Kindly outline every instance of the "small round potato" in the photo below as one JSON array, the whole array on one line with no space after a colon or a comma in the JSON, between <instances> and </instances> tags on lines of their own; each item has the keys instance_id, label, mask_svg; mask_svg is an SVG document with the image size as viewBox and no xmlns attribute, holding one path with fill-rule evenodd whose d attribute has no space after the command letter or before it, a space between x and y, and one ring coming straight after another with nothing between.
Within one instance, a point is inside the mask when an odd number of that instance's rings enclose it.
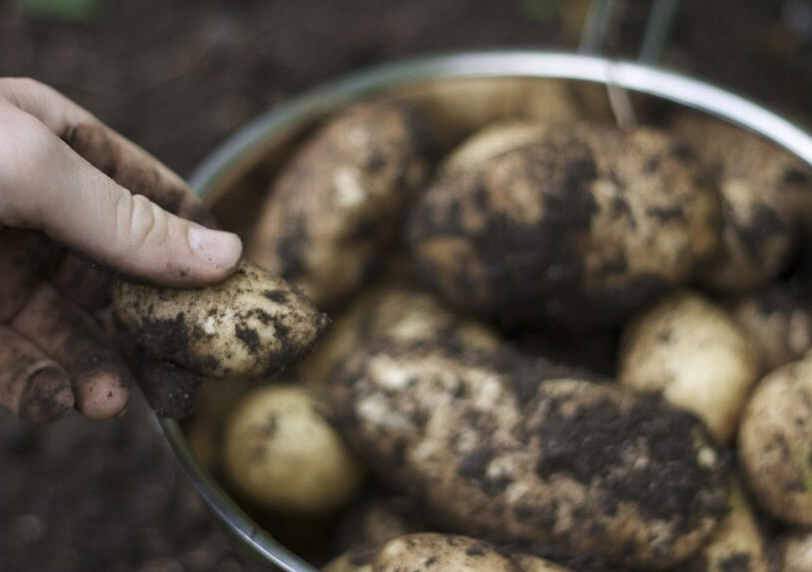
<instances>
[{"instance_id":1,"label":"small round potato","mask_svg":"<svg viewBox=\"0 0 812 572\"><path fill-rule=\"evenodd\" d=\"M363 481L363 471L349 452L338 434L317 409L316 401L311 393L300 387L271 385L251 391L239 403L229 417L225 433L225 469L230 480L240 492L262 509L299 516L329 515L348 502L358 491Z\"/></svg>"},{"instance_id":2,"label":"small round potato","mask_svg":"<svg viewBox=\"0 0 812 572\"><path fill-rule=\"evenodd\" d=\"M760 506L768 513L788 524L803 527L812 527L812 355L807 354L802 360L783 366L767 375L756 387L743 412L738 437L738 458L746 485Z\"/></svg>"},{"instance_id":3,"label":"small round potato","mask_svg":"<svg viewBox=\"0 0 812 572\"><path fill-rule=\"evenodd\" d=\"M809 572L812 568L812 532L804 532L798 531L787 535L777 541L774 545L771 552L773 567L773 572Z\"/></svg>"},{"instance_id":4,"label":"small round potato","mask_svg":"<svg viewBox=\"0 0 812 572\"><path fill-rule=\"evenodd\" d=\"M448 303L510 324L551 321L577 332L612 327L665 290L690 280L697 266L715 252L719 242L720 218L718 193L692 155L663 132L647 128L624 131L609 125L580 124L566 127L550 127L541 141L499 154L478 169L453 172L436 180L413 206L407 226L408 239L425 283L443 294Z\"/></svg>"},{"instance_id":5,"label":"small round potato","mask_svg":"<svg viewBox=\"0 0 812 572\"><path fill-rule=\"evenodd\" d=\"M706 541L725 511L728 491L727 459L693 415L666 405L659 396L625 391L614 385L587 382L586 374L505 351L495 354L470 353L415 346L390 345L371 346L351 356L334 385L333 400L338 423L359 455L387 484L409 494L425 508L424 514L447 530L475 536L536 543L565 553L601 556L609 561L653 569L666 569L692 556Z\"/></svg>"},{"instance_id":6,"label":"small round potato","mask_svg":"<svg viewBox=\"0 0 812 572\"><path fill-rule=\"evenodd\" d=\"M255 378L273 375L308 352L315 343L328 322L327 316L318 312L306 298L284 281L245 261L235 274L223 283L200 289L161 288L119 280L115 293L115 312L118 319L134 336L137 342L154 356L200 374L217 377L234 377Z\"/></svg>"},{"instance_id":7,"label":"small round potato","mask_svg":"<svg viewBox=\"0 0 812 572\"><path fill-rule=\"evenodd\" d=\"M710 541L687 569L691 572L767 572L771 572L762 536L746 496L737 482L732 489L729 506L729 512Z\"/></svg>"},{"instance_id":8,"label":"small round potato","mask_svg":"<svg viewBox=\"0 0 812 572\"><path fill-rule=\"evenodd\" d=\"M759 378L759 364L756 351L740 329L723 309L697 294L684 292L666 297L654 306L642 312L627 326L622 336L618 378L620 383L632 389L659 392L671 403L695 413L708 427L721 444L730 444L737 431L740 414L752 387Z\"/></svg>"},{"instance_id":9,"label":"small round potato","mask_svg":"<svg viewBox=\"0 0 812 572\"><path fill-rule=\"evenodd\" d=\"M806 202L812 201L812 173L800 161L762 139L730 124L698 114L685 112L678 115L670 124L673 133L694 149L699 160L713 175L722 199L722 240L720 250L703 274L703 280L710 287L722 292L744 292L764 285L780 274L789 262L797 243L798 197L805 197Z\"/></svg>"},{"instance_id":10,"label":"small round potato","mask_svg":"<svg viewBox=\"0 0 812 572\"><path fill-rule=\"evenodd\" d=\"M397 228L407 201L423 183L428 168L424 150L425 140L420 117L414 109L392 103L379 103L354 106L326 124L293 158L274 184L262 209L262 214L247 247L250 260L294 283L321 308L329 308L354 293L366 279L383 249L397 234Z\"/></svg>"},{"instance_id":11,"label":"small round potato","mask_svg":"<svg viewBox=\"0 0 812 572\"><path fill-rule=\"evenodd\" d=\"M759 351L763 372L769 372L785 364L800 359L812 346L812 309L807 302L799 298L787 284L775 283L763 289L727 302L726 306L736 322L751 342Z\"/></svg>"},{"instance_id":12,"label":"small round potato","mask_svg":"<svg viewBox=\"0 0 812 572\"><path fill-rule=\"evenodd\" d=\"M392 539L378 548L343 556L332 562L325 568L325 572L530 572L571 572L570 570L538 557L522 553L511 554L486 541L459 535L432 533L416 533Z\"/></svg>"},{"instance_id":13,"label":"small round potato","mask_svg":"<svg viewBox=\"0 0 812 572\"><path fill-rule=\"evenodd\" d=\"M400 344L429 343L443 343L483 351L492 351L501 345L502 341L497 332L471 318L460 315L446 306L435 295L413 288L385 284L367 292L340 318L328 329L326 334L310 354L296 366L296 377L317 382L328 382L338 365L342 363L359 347L371 342L384 340Z\"/></svg>"}]
</instances>

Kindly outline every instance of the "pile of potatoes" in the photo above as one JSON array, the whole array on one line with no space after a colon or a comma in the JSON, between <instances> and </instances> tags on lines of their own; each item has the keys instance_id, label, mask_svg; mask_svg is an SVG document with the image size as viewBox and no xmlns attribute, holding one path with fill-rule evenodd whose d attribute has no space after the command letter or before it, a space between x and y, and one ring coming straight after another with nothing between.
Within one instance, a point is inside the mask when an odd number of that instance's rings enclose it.
<instances>
[{"instance_id":1,"label":"pile of potatoes","mask_svg":"<svg viewBox=\"0 0 812 572\"><path fill-rule=\"evenodd\" d=\"M476 115L438 98L385 99L358 104L329 118L302 143L271 183L247 246L248 260L291 284L285 299L307 300L333 320L313 350L304 355L326 323L316 310L284 311L285 325L258 336L258 345L293 362L282 374L247 383L239 379L278 370L277 361L249 352L255 366L238 372L239 343L212 345L213 358L184 358L189 350L155 336L152 345L162 358L219 378L204 382L197 411L184 425L195 454L260 521L317 530L318 562L327 572L364 571L812 572L812 292L805 291L812 258L804 243L812 226L812 174L804 164L753 135L705 116L672 109L645 126L617 128L602 106L563 87L536 92L527 86L498 98L499 106L475 105ZM136 331L140 319L122 313ZM249 301L239 316L254 316ZM280 350L279 331L291 345Z\"/></svg>"}]
</instances>

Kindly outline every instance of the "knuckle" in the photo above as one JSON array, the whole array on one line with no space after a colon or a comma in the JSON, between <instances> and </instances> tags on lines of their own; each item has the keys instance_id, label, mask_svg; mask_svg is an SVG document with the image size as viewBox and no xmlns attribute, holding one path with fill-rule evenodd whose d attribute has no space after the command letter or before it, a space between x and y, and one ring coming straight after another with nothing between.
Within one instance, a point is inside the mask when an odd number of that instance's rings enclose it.
<instances>
[{"instance_id":1,"label":"knuckle","mask_svg":"<svg viewBox=\"0 0 812 572\"><path fill-rule=\"evenodd\" d=\"M168 217L158 206L142 195L130 195L123 191L117 206L117 229L120 237L124 239L124 247L129 251L137 251L152 246L158 246L166 243L168 232Z\"/></svg>"}]
</instances>

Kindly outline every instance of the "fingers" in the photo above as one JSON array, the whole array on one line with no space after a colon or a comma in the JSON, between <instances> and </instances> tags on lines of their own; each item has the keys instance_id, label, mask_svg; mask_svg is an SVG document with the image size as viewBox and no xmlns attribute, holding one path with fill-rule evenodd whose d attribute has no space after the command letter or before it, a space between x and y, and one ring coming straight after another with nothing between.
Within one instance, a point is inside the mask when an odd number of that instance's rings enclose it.
<instances>
[{"instance_id":1,"label":"fingers","mask_svg":"<svg viewBox=\"0 0 812 572\"><path fill-rule=\"evenodd\" d=\"M73 407L74 398L68 373L60 366L46 355L37 347L7 326L0 326L0 403L17 416L36 422L44 423L56 420Z\"/></svg>"},{"instance_id":2,"label":"fingers","mask_svg":"<svg viewBox=\"0 0 812 572\"><path fill-rule=\"evenodd\" d=\"M64 141L90 163L134 194L142 194L169 212L207 226L212 226L213 221L207 211L182 179L144 150L107 127L91 114L53 89L36 81L24 78L2 78L0 82L0 93L17 107L38 119L53 133Z\"/></svg>"},{"instance_id":3,"label":"fingers","mask_svg":"<svg viewBox=\"0 0 812 572\"><path fill-rule=\"evenodd\" d=\"M73 388L77 409L87 417L95 419L112 418L124 412L129 402L129 388L131 384L131 375L126 365L95 322L49 285L41 284L36 289L27 303L11 322L12 328L36 345L65 369L73 381Z\"/></svg>"},{"instance_id":4,"label":"fingers","mask_svg":"<svg viewBox=\"0 0 812 572\"><path fill-rule=\"evenodd\" d=\"M241 258L242 244L236 235L208 229L170 214L143 196L135 196L90 165L30 115L0 102L0 122L6 127L0 135L0 155L4 156L0 174L0 224L42 230L52 238L124 273L143 280L170 286L200 286L221 281L233 272Z\"/></svg>"},{"instance_id":5,"label":"fingers","mask_svg":"<svg viewBox=\"0 0 812 572\"><path fill-rule=\"evenodd\" d=\"M44 270L51 265L58 254L59 249L41 233L27 230L7 228L0 230L0 323L4 323L11 319L24 304L33 290L35 284L39 281Z\"/></svg>"}]
</instances>

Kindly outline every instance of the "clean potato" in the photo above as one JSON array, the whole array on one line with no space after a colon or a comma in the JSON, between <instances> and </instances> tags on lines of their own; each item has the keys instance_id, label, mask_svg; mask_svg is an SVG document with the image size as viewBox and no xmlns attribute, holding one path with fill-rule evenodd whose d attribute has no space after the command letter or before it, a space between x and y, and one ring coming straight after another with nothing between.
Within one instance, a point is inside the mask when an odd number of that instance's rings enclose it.
<instances>
[{"instance_id":1,"label":"clean potato","mask_svg":"<svg viewBox=\"0 0 812 572\"><path fill-rule=\"evenodd\" d=\"M812 532L797 531L786 535L778 540L773 547L771 553L773 565L773 572L809 572L812 568Z\"/></svg>"},{"instance_id":2,"label":"clean potato","mask_svg":"<svg viewBox=\"0 0 812 572\"><path fill-rule=\"evenodd\" d=\"M763 371L768 372L790 362L800 359L812 346L812 308L807 301L800 298L788 284L776 283L754 292L727 301L726 306L736 322L759 353Z\"/></svg>"},{"instance_id":3,"label":"clean potato","mask_svg":"<svg viewBox=\"0 0 812 572\"><path fill-rule=\"evenodd\" d=\"M709 538L726 508L729 480L726 458L693 415L666 405L658 395L624 391L611 384L591 383L587 374L508 352L485 354L383 344L369 347L353 355L340 373L332 395L337 422L361 458L388 484L408 493L425 507L425 514L448 530L470 535L538 543L569 554L594 554L619 563L664 570L694 555Z\"/></svg>"},{"instance_id":4,"label":"clean potato","mask_svg":"<svg viewBox=\"0 0 812 572\"><path fill-rule=\"evenodd\" d=\"M807 210L812 198L812 174L799 160L764 140L730 124L694 113L685 112L676 116L669 126L673 133L691 146L699 159L713 175L722 199L722 239L719 251L702 276L708 286L723 292L742 292L764 285L779 275L791 259L797 243L798 211Z\"/></svg>"},{"instance_id":5,"label":"clean potato","mask_svg":"<svg viewBox=\"0 0 812 572\"><path fill-rule=\"evenodd\" d=\"M250 263L244 261L237 272L225 282L201 289L164 288L132 283L120 278L115 291L114 308L116 317L133 335L138 344L155 357L200 374L217 377L237 377L254 378L273 375L306 354L315 343L328 322L327 316L317 311L310 301L287 283Z\"/></svg>"},{"instance_id":6,"label":"clean potato","mask_svg":"<svg viewBox=\"0 0 812 572\"><path fill-rule=\"evenodd\" d=\"M372 268L389 242L395 237L404 206L424 181L428 167L425 151L426 142L420 115L413 108L385 102L355 106L331 120L300 149L274 183L262 208L262 213L247 246L249 259L295 284L321 308L329 307L349 297L368 278Z\"/></svg>"},{"instance_id":7,"label":"clean potato","mask_svg":"<svg viewBox=\"0 0 812 572\"><path fill-rule=\"evenodd\" d=\"M570 570L549 561L527 554L505 552L489 542L459 535L432 533L418 533L398 537L388 541L378 548L347 554L326 565L323 572L528 572L571 572Z\"/></svg>"},{"instance_id":8,"label":"clean potato","mask_svg":"<svg viewBox=\"0 0 812 572\"><path fill-rule=\"evenodd\" d=\"M762 509L781 521L795 526L812 527L812 355L807 354L803 359L781 367L767 375L756 387L743 412L738 437L738 456L745 483Z\"/></svg>"},{"instance_id":9,"label":"clean potato","mask_svg":"<svg viewBox=\"0 0 812 572\"><path fill-rule=\"evenodd\" d=\"M330 381L337 366L345 361L356 349L374 341L386 340L397 344L428 343L443 343L485 352L494 350L503 343L497 332L473 319L463 316L444 305L435 295L412 287L384 284L364 293L356 303L328 329L327 333L310 354L296 366L295 375L304 380L324 383Z\"/></svg>"},{"instance_id":10,"label":"clean potato","mask_svg":"<svg viewBox=\"0 0 812 572\"><path fill-rule=\"evenodd\" d=\"M576 332L617 326L629 313L673 286L690 280L698 266L717 250L721 222L718 193L690 152L663 132L643 127L625 131L603 124L580 124L549 128L541 140L495 156L478 169L450 173L435 180L414 205L407 224L408 240L424 281L453 305L509 324L551 321Z\"/></svg>"},{"instance_id":11,"label":"clean potato","mask_svg":"<svg viewBox=\"0 0 812 572\"><path fill-rule=\"evenodd\" d=\"M737 482L731 492L729 511L711 540L688 568L689 572L771 572L768 556L765 549L764 540L746 496Z\"/></svg>"},{"instance_id":12,"label":"clean potato","mask_svg":"<svg viewBox=\"0 0 812 572\"><path fill-rule=\"evenodd\" d=\"M720 443L730 444L737 431L740 414L752 387L759 379L759 364L756 351L743 332L722 308L701 296L690 292L680 292L667 297L641 313L627 325L622 335L618 379L621 384L632 389L659 392L670 402L694 413L702 419Z\"/></svg>"},{"instance_id":13,"label":"clean potato","mask_svg":"<svg viewBox=\"0 0 812 572\"><path fill-rule=\"evenodd\" d=\"M302 516L329 515L347 503L359 490L363 482L364 471L348 450L338 433L324 417L313 394L303 387L272 385L259 388L247 394L230 414L225 431L225 469L230 481L247 498L265 510Z\"/></svg>"},{"instance_id":14,"label":"clean potato","mask_svg":"<svg viewBox=\"0 0 812 572\"><path fill-rule=\"evenodd\" d=\"M542 140L549 125L544 123L534 123L523 120L510 120L497 122L484 128L466 140L444 159L439 168L440 173L445 176L455 172L461 173L478 169L495 157L522 147L536 143Z\"/></svg>"}]
</instances>

